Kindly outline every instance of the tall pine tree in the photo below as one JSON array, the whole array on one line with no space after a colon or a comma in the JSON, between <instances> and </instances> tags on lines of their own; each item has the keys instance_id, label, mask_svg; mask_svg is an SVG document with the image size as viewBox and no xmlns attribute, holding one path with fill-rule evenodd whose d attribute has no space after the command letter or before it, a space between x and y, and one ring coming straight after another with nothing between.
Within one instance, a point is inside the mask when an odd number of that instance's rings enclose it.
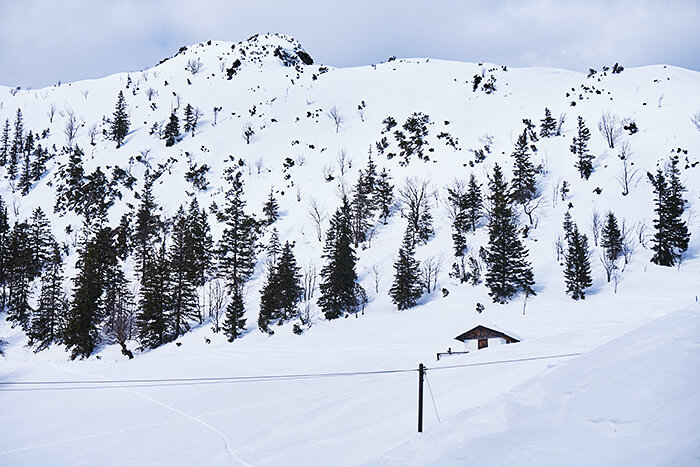
<instances>
[{"instance_id":1,"label":"tall pine tree","mask_svg":"<svg viewBox=\"0 0 700 467\"><path fill-rule=\"evenodd\" d=\"M414 257L414 243L411 232L407 228L397 259L394 264L395 273L395 277L389 293L393 302L399 310L404 310L415 306L422 293L423 286L421 282L420 271L420 266L418 262Z\"/></svg>"},{"instance_id":2,"label":"tall pine tree","mask_svg":"<svg viewBox=\"0 0 700 467\"><path fill-rule=\"evenodd\" d=\"M260 311L258 325L261 331L273 334L269 326L273 323L280 325L289 320L298 316L298 304L303 294L303 290L301 286L301 278L292 249L290 242L285 242L277 262L269 265L268 274L265 284L261 291Z\"/></svg>"},{"instance_id":3,"label":"tall pine tree","mask_svg":"<svg viewBox=\"0 0 700 467\"><path fill-rule=\"evenodd\" d=\"M574 300L585 299L585 290L592 285L590 261L590 253L588 249L588 243L586 235L580 233L575 223L572 228L571 233L568 237L568 248L565 257L565 273L566 291Z\"/></svg>"},{"instance_id":4,"label":"tall pine tree","mask_svg":"<svg viewBox=\"0 0 700 467\"><path fill-rule=\"evenodd\" d=\"M523 204L537 197L537 182L536 177L537 171L531 161L528 151L528 138L525 130L519 137L514 151L511 155L515 160L511 190L513 199L517 202Z\"/></svg>"},{"instance_id":5,"label":"tall pine tree","mask_svg":"<svg viewBox=\"0 0 700 467\"><path fill-rule=\"evenodd\" d=\"M327 233L323 256L327 262L322 269L321 273L320 296L318 302L319 306L328 320L339 318L345 314L355 312L358 305L356 294L356 287L357 275L355 270L356 258L352 243L351 220L352 215L350 205L347 197L343 197L342 204L335 212L330 222L330 226Z\"/></svg>"},{"instance_id":6,"label":"tall pine tree","mask_svg":"<svg viewBox=\"0 0 700 467\"><path fill-rule=\"evenodd\" d=\"M680 180L680 171L678 167L678 156L673 154L665 172L658 170L655 176L647 174L654 188L656 205L655 210L657 216L654 222L655 231L652 248L654 254L651 261L656 264L664 266L672 266L678 263L688 248L690 235L687 224L682 218L685 211L686 202L682 195L686 190Z\"/></svg>"},{"instance_id":7,"label":"tall pine tree","mask_svg":"<svg viewBox=\"0 0 700 467\"><path fill-rule=\"evenodd\" d=\"M41 289L38 306L32 318L29 336L31 345L35 346L35 352L41 351L52 344L62 342L67 308L67 303L63 288L64 277L63 272L63 260L60 246L53 240L51 247L51 255L43 271L41 279Z\"/></svg>"},{"instance_id":8,"label":"tall pine tree","mask_svg":"<svg viewBox=\"0 0 700 467\"><path fill-rule=\"evenodd\" d=\"M556 135L557 121L552 117L551 112L549 108L545 108L545 114L544 118L540 121L541 125L540 136L544 138L548 138Z\"/></svg>"},{"instance_id":9,"label":"tall pine tree","mask_svg":"<svg viewBox=\"0 0 700 467\"><path fill-rule=\"evenodd\" d=\"M231 298L224 325L224 331L231 341L239 337L245 323L243 297L243 287L252 274L254 269L256 257L256 248L259 232L258 223L253 217L245 213L244 186L241 172L229 170L226 177L229 184L229 188L226 193L226 203L224 209L218 213L219 220L226 225L219 243L219 261L220 269Z\"/></svg>"},{"instance_id":10,"label":"tall pine tree","mask_svg":"<svg viewBox=\"0 0 700 467\"><path fill-rule=\"evenodd\" d=\"M489 200L491 204L491 214L488 226L489 234L489 243L487 251L487 259L488 271L484 280L489 290L489 294L495 303L507 303L519 290L529 295L534 295L534 278L531 266L527 258L528 253L521 241L517 215L513 209L511 197L500 167L496 164L489 185Z\"/></svg>"},{"instance_id":11,"label":"tall pine tree","mask_svg":"<svg viewBox=\"0 0 700 467\"><path fill-rule=\"evenodd\" d=\"M578 115L577 124L577 136L574 137L570 149L573 154L577 156L577 160L575 164L582 178L588 180L593 171L593 165L592 163L594 156L588 153L588 141L590 138L590 130L586 127L582 117Z\"/></svg>"},{"instance_id":12,"label":"tall pine tree","mask_svg":"<svg viewBox=\"0 0 700 467\"><path fill-rule=\"evenodd\" d=\"M118 96L116 105L111 124L110 135L113 141L117 142L117 148L121 147L128 133L130 124L127 112L127 108L123 93L120 89Z\"/></svg>"}]
</instances>

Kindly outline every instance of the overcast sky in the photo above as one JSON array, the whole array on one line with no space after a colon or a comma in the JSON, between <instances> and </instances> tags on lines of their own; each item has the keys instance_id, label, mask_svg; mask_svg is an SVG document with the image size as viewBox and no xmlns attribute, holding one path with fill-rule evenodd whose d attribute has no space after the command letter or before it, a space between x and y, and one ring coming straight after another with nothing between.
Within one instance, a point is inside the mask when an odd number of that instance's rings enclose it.
<instances>
[{"instance_id":1,"label":"overcast sky","mask_svg":"<svg viewBox=\"0 0 700 467\"><path fill-rule=\"evenodd\" d=\"M700 70L700 0L512 0L411 0L391 1L348 0L341 2L324 0L0 0L0 85L37 87L146 68L171 55L181 46L213 39L232 41L243 40L256 33L279 32L296 37L317 62L341 67L377 63L392 55L400 57L428 57L470 61L486 61L513 66L549 66L580 70L617 62L629 66L664 63Z\"/></svg>"}]
</instances>

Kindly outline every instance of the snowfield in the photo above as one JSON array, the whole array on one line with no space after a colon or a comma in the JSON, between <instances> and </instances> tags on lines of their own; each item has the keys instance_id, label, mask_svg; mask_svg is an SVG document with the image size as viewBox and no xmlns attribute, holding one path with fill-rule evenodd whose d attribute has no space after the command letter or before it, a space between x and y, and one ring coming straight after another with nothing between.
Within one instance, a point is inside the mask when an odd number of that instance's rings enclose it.
<instances>
[{"instance_id":1,"label":"snowfield","mask_svg":"<svg viewBox=\"0 0 700 467\"><path fill-rule=\"evenodd\" d=\"M127 361L116 344L105 342L91 358L72 362L63 346L34 354L24 333L0 318L0 338L8 342L0 362L0 465L213 465L517 465L692 465L700 463L700 305L700 219L697 214L700 191L700 134L689 117L700 110L700 73L661 64L592 76L564 70L413 59L345 69L301 64L287 68L273 52L278 45L293 52L302 46L287 36L265 35L240 43L213 42L193 45L152 69L35 90L0 88L0 124L22 109L27 130L50 130L42 146L64 146L65 109L70 108L82 123L75 142L85 150L85 170L120 165L137 178L135 192L140 192L145 171L173 159L153 188L165 215L173 215L179 205L196 196L202 207L223 203L223 175L231 157L244 159L247 211L259 215L272 186L280 206L279 239L294 241L299 266L322 268L322 246L307 210L313 199L331 216L338 205L339 183L352 187L371 147L376 166L390 171L397 190L408 177L428 178L435 190L432 213L436 235L417 251L417 259L442 258L436 290L423 296L415 308L398 313L387 294L393 279L393 265L406 224L397 205L387 225L377 222L375 238L358 249L357 274L370 299L364 314L326 322L313 303L314 324L300 336L292 333L292 323L275 328L273 337L259 332L256 323L266 258L262 252L246 297L246 335L231 344L206 321L173 342L151 351L137 351L138 341L128 343L136 358ZM448 275L454 262L446 186L473 173L484 185L496 162L511 176L513 147L527 117L538 125L547 106L555 117L566 113L563 136L539 139L533 161L542 164L542 203L525 244L534 267L536 296L493 305L484 285L460 284ZM665 164L672 152L680 155L691 247L679 268L650 264L654 193L645 173ZM38 205L49 215L56 238L72 246L65 275L75 275L75 239L65 227L79 228L82 221L76 214L52 215L60 156L26 196L13 191L0 167L0 193L14 220L27 218ZM573 219L588 237L592 252L593 285L582 302L567 297L555 246L569 202ZM630 229L635 249L617 290L607 282L590 226L593 211L613 211ZM415 111L430 115L428 163L414 158L407 167L376 152L385 117L393 116L400 125ZM637 175L629 196L621 195L618 148L610 150L596 127L604 111L635 120L640 132L621 136L630 146ZM480 323L492 323L523 338L521 342L435 360L435 353L462 349L454 337ZM149 134L149 128L189 102L204 112L194 136L186 135L173 148ZM124 90L132 127L122 148L99 136L94 146L89 143L88 128L112 114L119 90ZM595 170L589 180L580 179L569 149L580 114L590 131ZM428 366L423 434L416 434L417 365ZM209 189L199 192L183 179L190 160L210 165ZM124 188L109 213L112 225L139 200ZM472 78L494 75L496 92L472 91ZM472 253L487 244L488 236L483 224L468 240ZM493 140L484 162L474 163L474 151L483 148L486 134ZM334 105L345 118L338 131L327 113ZM565 179L571 185L567 201L562 201L557 189ZM195 74L185 70L188 60L200 60L203 69ZM241 135L246 123L256 130L249 145ZM443 131L458 139L456 149L437 136ZM229 81L226 71L238 57L243 63ZM272 378L182 381L189 378L250 377ZM352 161L341 170L338 154L343 149ZM210 215L215 241L223 229ZM64 113L48 118L51 103ZM388 152L399 152L390 134ZM381 272L376 290L372 267ZM145 92L150 87L157 91L150 102ZM482 315L475 311L476 302L486 305ZM286 157L294 161L292 168L282 168Z\"/></svg>"}]
</instances>

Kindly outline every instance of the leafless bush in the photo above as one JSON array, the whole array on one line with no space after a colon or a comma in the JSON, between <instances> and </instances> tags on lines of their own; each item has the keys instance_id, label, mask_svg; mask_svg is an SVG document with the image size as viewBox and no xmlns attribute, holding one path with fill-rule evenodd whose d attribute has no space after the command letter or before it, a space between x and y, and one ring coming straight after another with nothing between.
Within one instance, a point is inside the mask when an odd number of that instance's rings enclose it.
<instances>
[{"instance_id":1,"label":"leafless bush","mask_svg":"<svg viewBox=\"0 0 700 467\"><path fill-rule=\"evenodd\" d=\"M188 59L185 69L190 72L194 75L196 75L202 68L202 64L199 58L195 59L197 60L192 59Z\"/></svg>"},{"instance_id":2,"label":"leafless bush","mask_svg":"<svg viewBox=\"0 0 700 467\"><path fill-rule=\"evenodd\" d=\"M342 125L344 121L344 117L343 116L336 106L334 106L329 110L328 115L333 121L335 125L336 131L336 133L338 133L340 128Z\"/></svg>"},{"instance_id":3,"label":"leafless bush","mask_svg":"<svg viewBox=\"0 0 700 467\"><path fill-rule=\"evenodd\" d=\"M334 178L334 174L335 168L332 164L326 164L322 169L322 173L325 180L328 181L332 180Z\"/></svg>"},{"instance_id":4,"label":"leafless bush","mask_svg":"<svg viewBox=\"0 0 700 467\"><path fill-rule=\"evenodd\" d=\"M145 92L148 99L150 102L152 99L152 98L158 95L158 91L155 89L151 87L149 87Z\"/></svg>"},{"instance_id":5,"label":"leafless bush","mask_svg":"<svg viewBox=\"0 0 700 467\"><path fill-rule=\"evenodd\" d=\"M610 149L614 149L615 145L621 136L623 131L621 124L617 116L608 112L604 112L602 115L598 125L599 130L604 137Z\"/></svg>"},{"instance_id":6,"label":"leafless bush","mask_svg":"<svg viewBox=\"0 0 700 467\"><path fill-rule=\"evenodd\" d=\"M432 197L433 191L430 185L430 181L427 179L408 178L405 182L404 186L399 189L399 192L403 215L408 219L410 226L416 234L420 235L422 223L431 206L430 198Z\"/></svg>"},{"instance_id":7,"label":"leafless bush","mask_svg":"<svg viewBox=\"0 0 700 467\"><path fill-rule=\"evenodd\" d=\"M56 104L54 103L50 103L49 106L47 113L48 118L49 116L50 123L52 123L56 112Z\"/></svg>"},{"instance_id":8,"label":"leafless bush","mask_svg":"<svg viewBox=\"0 0 700 467\"><path fill-rule=\"evenodd\" d=\"M262 157L258 157L254 162L254 166L256 170L257 175L261 174L264 168L264 161Z\"/></svg>"},{"instance_id":9,"label":"leafless bush","mask_svg":"<svg viewBox=\"0 0 700 467\"><path fill-rule=\"evenodd\" d=\"M345 175L346 170L352 167L352 158L350 157L345 149L341 149L338 153L336 159L341 173L341 177Z\"/></svg>"},{"instance_id":10,"label":"leafless bush","mask_svg":"<svg viewBox=\"0 0 700 467\"><path fill-rule=\"evenodd\" d=\"M535 227L537 226L537 222L539 219L536 213L542 205L544 200L542 196L538 195L536 198L528 200L524 203L522 205L524 213L526 214L530 223L530 226Z\"/></svg>"},{"instance_id":11,"label":"leafless bush","mask_svg":"<svg viewBox=\"0 0 700 467\"><path fill-rule=\"evenodd\" d=\"M370 275L374 283L375 293L379 293L379 288L384 272L382 267L375 264L370 270Z\"/></svg>"},{"instance_id":12,"label":"leafless bush","mask_svg":"<svg viewBox=\"0 0 700 467\"><path fill-rule=\"evenodd\" d=\"M90 144L94 146L96 145L96 140L99 133L97 124L94 124L89 127L88 131L89 141L90 139Z\"/></svg>"},{"instance_id":13,"label":"leafless bush","mask_svg":"<svg viewBox=\"0 0 700 467\"><path fill-rule=\"evenodd\" d=\"M441 270L444 259L442 254L438 256L432 256L428 258L421 263L421 272L424 285L428 294L430 294L433 290L437 289L437 282L439 273Z\"/></svg>"},{"instance_id":14,"label":"leafless bush","mask_svg":"<svg viewBox=\"0 0 700 467\"><path fill-rule=\"evenodd\" d=\"M566 115L565 113L561 113L558 119L558 120L555 133L556 136L560 136L562 133L562 127L566 120Z\"/></svg>"},{"instance_id":15,"label":"leafless bush","mask_svg":"<svg viewBox=\"0 0 700 467\"><path fill-rule=\"evenodd\" d=\"M212 331L217 334L220 330L221 318L225 308L226 294L222 283L220 279L215 279L209 282L207 292L207 300L208 304L207 309L207 315L212 321L213 326Z\"/></svg>"},{"instance_id":16,"label":"leafless bush","mask_svg":"<svg viewBox=\"0 0 700 467\"><path fill-rule=\"evenodd\" d=\"M647 229L648 227L646 222L643 218L642 220L636 223L634 229L635 227L635 232L637 236L638 243L644 248L646 248L646 243L645 245L646 239Z\"/></svg>"},{"instance_id":17,"label":"leafless bush","mask_svg":"<svg viewBox=\"0 0 700 467\"><path fill-rule=\"evenodd\" d=\"M620 146L618 156L622 162L622 166L620 172L616 177L622 189L622 195L625 196L629 194L631 187L635 186L639 178L637 169L633 165L631 160L632 152L629 143L623 142Z\"/></svg>"},{"instance_id":18,"label":"leafless bush","mask_svg":"<svg viewBox=\"0 0 700 467\"><path fill-rule=\"evenodd\" d=\"M564 258L565 246L564 240L562 239L561 235L558 235L556 240L555 241L556 260L559 262Z\"/></svg>"},{"instance_id":19,"label":"leafless bush","mask_svg":"<svg viewBox=\"0 0 700 467\"><path fill-rule=\"evenodd\" d=\"M600 235L602 227L603 221L601 216L599 212L594 208L591 218L591 228L593 236L595 246L598 246L598 242Z\"/></svg>"},{"instance_id":20,"label":"leafless bush","mask_svg":"<svg viewBox=\"0 0 700 467\"><path fill-rule=\"evenodd\" d=\"M66 137L67 143L68 146L72 146L78 131L79 125L74 113L72 110L67 108L66 111L66 120L64 128L64 133Z\"/></svg>"},{"instance_id":21,"label":"leafless bush","mask_svg":"<svg viewBox=\"0 0 700 467\"><path fill-rule=\"evenodd\" d=\"M86 101L90 92L89 88L84 90L82 90L81 93L83 96Z\"/></svg>"},{"instance_id":22,"label":"leafless bush","mask_svg":"<svg viewBox=\"0 0 700 467\"><path fill-rule=\"evenodd\" d=\"M312 198L309 203L307 211L309 215L313 222L316 229L318 241L322 243L322 224L327 217L327 212L325 208Z\"/></svg>"},{"instance_id":23,"label":"leafless bush","mask_svg":"<svg viewBox=\"0 0 700 467\"><path fill-rule=\"evenodd\" d=\"M636 247L634 240L631 234L630 230L627 225L624 218L621 223L620 230L622 242L622 252L624 260L625 265L629 264Z\"/></svg>"}]
</instances>

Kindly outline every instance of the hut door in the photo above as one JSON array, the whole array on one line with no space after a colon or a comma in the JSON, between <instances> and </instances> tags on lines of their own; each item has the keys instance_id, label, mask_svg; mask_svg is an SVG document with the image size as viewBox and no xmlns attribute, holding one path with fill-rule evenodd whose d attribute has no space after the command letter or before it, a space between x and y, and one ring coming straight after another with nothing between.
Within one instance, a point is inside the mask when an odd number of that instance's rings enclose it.
<instances>
[{"instance_id":1,"label":"hut door","mask_svg":"<svg viewBox=\"0 0 700 467\"><path fill-rule=\"evenodd\" d=\"M488 347L488 339L479 339L478 342L478 349L480 349Z\"/></svg>"}]
</instances>

